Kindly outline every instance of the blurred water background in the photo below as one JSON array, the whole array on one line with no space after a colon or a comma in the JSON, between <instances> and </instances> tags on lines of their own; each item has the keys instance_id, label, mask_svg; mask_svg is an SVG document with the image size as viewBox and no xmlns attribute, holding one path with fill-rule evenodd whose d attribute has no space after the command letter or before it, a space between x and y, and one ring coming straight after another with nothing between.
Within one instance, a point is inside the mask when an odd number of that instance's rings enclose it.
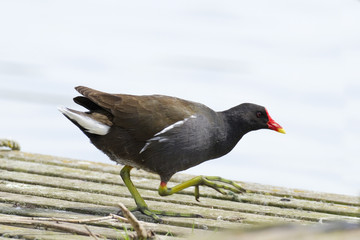
<instances>
[{"instance_id":1,"label":"blurred water background","mask_svg":"<svg viewBox=\"0 0 360 240\"><path fill-rule=\"evenodd\" d=\"M82 85L114 93L171 95L203 103L216 110L224 110L243 102L252 102L266 106L273 118L285 128L287 135L265 130L251 133L245 136L231 153L219 159L204 163L186 171L194 174L215 175L238 180L321 191L356 195L360 194L359 158L360 128L360 2L353 0L287 0L221 1L99 1L89 0L67 1L14 0L0 2L0 138L9 138L19 141L23 151L112 163L109 159L91 145L85 135L55 109L60 105L82 109L71 101L77 94L72 87Z\"/></svg>"}]
</instances>

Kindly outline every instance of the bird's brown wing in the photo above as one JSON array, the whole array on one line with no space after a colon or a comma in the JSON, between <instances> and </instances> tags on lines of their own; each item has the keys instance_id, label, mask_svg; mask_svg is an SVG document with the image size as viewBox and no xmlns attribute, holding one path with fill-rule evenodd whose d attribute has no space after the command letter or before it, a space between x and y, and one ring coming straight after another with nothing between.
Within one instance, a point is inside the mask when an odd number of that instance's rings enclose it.
<instances>
[{"instance_id":1,"label":"bird's brown wing","mask_svg":"<svg viewBox=\"0 0 360 240\"><path fill-rule=\"evenodd\" d=\"M128 130L139 140L147 140L153 137L157 133L178 121L184 120L194 114L201 104L173 97L158 95L150 95L140 96L120 94L111 94L95 90L87 87L81 86L74 88L80 93L91 101L112 114L114 116L113 121L114 125Z\"/></svg>"}]
</instances>

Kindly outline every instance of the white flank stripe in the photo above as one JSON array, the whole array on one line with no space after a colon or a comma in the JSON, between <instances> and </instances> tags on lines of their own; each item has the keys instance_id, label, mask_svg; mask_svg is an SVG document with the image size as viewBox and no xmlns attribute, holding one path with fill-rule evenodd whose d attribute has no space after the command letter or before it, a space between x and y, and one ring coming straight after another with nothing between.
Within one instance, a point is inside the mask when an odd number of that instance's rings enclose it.
<instances>
[{"instance_id":1,"label":"white flank stripe","mask_svg":"<svg viewBox=\"0 0 360 240\"><path fill-rule=\"evenodd\" d=\"M105 135L109 132L110 127L91 118L83 115L78 114L69 110L68 108L61 106L57 108L59 109L58 110L71 119L75 121L84 128L85 128L87 132L94 134L101 135Z\"/></svg>"},{"instance_id":2,"label":"white flank stripe","mask_svg":"<svg viewBox=\"0 0 360 240\"><path fill-rule=\"evenodd\" d=\"M139 154L140 154L147 149L147 148L150 144L152 142L147 141L144 146L140 151Z\"/></svg>"},{"instance_id":3,"label":"white flank stripe","mask_svg":"<svg viewBox=\"0 0 360 240\"><path fill-rule=\"evenodd\" d=\"M155 136L148 140L147 141L144 146L140 151L139 154L140 154L146 150L153 141L163 142L167 140L169 140L165 137L160 137L158 136L174 128L175 127L179 126L183 124L187 121L192 118L196 118L196 116L195 115L191 115L191 116L182 120L178 121L171 125L170 125L154 135Z\"/></svg>"},{"instance_id":4,"label":"white flank stripe","mask_svg":"<svg viewBox=\"0 0 360 240\"><path fill-rule=\"evenodd\" d=\"M191 118L196 118L196 116L195 115L191 115L190 117L184 119L174 123L175 124L170 125L154 135L155 136L157 136L166 132L175 127L179 126L183 124L188 120Z\"/></svg>"}]
</instances>

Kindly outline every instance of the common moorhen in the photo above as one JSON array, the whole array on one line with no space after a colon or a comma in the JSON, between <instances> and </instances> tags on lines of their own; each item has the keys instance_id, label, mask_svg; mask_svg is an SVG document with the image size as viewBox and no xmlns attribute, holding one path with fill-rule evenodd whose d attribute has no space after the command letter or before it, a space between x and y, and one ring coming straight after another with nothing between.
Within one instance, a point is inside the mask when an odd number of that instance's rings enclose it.
<instances>
[{"instance_id":1,"label":"common moorhen","mask_svg":"<svg viewBox=\"0 0 360 240\"><path fill-rule=\"evenodd\" d=\"M205 161L223 156L231 151L244 134L254 130L263 129L269 129L284 133L283 128L272 119L264 107L249 103L244 103L222 112L216 112L202 104L173 97L158 95L139 96L120 94L111 94L95 90L87 87L80 86L75 88L82 95L74 98L74 102L84 107L89 111L82 112L62 107L58 109L86 134L94 145L113 160L124 165L120 173L121 177L135 200L138 210L152 217L156 220L160 220L156 214L174 214L150 210L130 179L130 172L133 167L142 169L160 175L161 181L158 191L161 196L171 195L191 186L195 186L195 199L199 199L199 185L205 185L225 194L224 189L239 193L245 191L242 187L231 181L218 177L211 177L199 176L170 188L166 184L175 173L195 166Z\"/></svg>"}]
</instances>

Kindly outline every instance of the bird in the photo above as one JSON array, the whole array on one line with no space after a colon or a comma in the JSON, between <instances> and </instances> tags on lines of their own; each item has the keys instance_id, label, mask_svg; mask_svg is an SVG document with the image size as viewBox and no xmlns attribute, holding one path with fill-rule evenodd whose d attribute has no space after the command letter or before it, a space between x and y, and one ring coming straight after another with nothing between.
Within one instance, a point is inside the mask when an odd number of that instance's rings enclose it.
<instances>
[{"instance_id":1,"label":"bird","mask_svg":"<svg viewBox=\"0 0 360 240\"><path fill-rule=\"evenodd\" d=\"M166 196L171 195L191 186L195 187L194 195L197 202L200 196L199 186L206 186L214 189L225 195L227 189L235 193L242 193L247 191L236 182L219 177L198 176L170 188L167 185L172 176L176 173L190 168L209 160L218 158L225 155L231 151L245 134L260 129L270 129L281 133L285 133L284 129L272 119L265 107L251 103L243 103L224 111L215 111L203 104L175 97L160 95L143 95L113 94L100 91L83 86L74 87L82 95L73 98L75 103L87 109L85 112L71 109L62 106L58 108L60 112L80 129L90 140L93 145L108 156L112 160L123 165L120 175L135 201L136 207L132 210L137 210L157 221L162 221L158 215L200 217L196 214L182 214L150 209L131 180L130 171L134 168L142 169L160 176L160 184L158 190L159 196Z\"/></svg>"}]
</instances>

